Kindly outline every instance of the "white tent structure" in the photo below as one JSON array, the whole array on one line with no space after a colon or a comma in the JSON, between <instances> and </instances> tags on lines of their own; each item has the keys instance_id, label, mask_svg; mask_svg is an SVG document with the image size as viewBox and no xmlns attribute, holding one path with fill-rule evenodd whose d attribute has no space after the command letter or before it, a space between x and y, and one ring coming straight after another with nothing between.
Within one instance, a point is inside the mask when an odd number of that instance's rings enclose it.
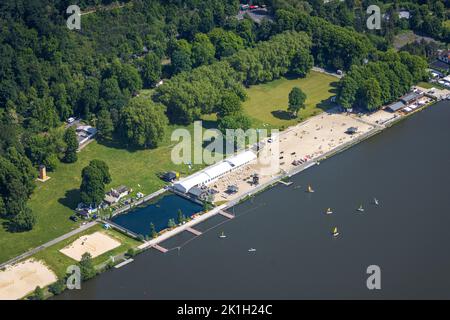
<instances>
[{"instance_id":1,"label":"white tent structure","mask_svg":"<svg viewBox=\"0 0 450 320\"><path fill-rule=\"evenodd\" d=\"M251 151L245 151L241 153L217 163L202 170L174 184L174 189L180 192L187 193L191 188L196 186L205 185L214 181L226 174L239 168L257 159L257 157L255 153Z\"/></svg>"}]
</instances>

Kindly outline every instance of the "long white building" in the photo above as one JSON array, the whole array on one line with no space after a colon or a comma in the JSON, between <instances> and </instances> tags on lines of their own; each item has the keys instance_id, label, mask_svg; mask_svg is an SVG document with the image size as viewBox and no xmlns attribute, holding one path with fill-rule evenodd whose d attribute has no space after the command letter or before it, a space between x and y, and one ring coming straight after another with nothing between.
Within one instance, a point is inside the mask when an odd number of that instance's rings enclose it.
<instances>
[{"instance_id":1,"label":"long white building","mask_svg":"<svg viewBox=\"0 0 450 320\"><path fill-rule=\"evenodd\" d=\"M257 159L257 157L255 153L251 151L244 151L232 157L226 159L204 169L174 184L174 188L178 191L185 193L187 193L190 189L194 187L208 184L216 180L224 175L241 167Z\"/></svg>"}]
</instances>

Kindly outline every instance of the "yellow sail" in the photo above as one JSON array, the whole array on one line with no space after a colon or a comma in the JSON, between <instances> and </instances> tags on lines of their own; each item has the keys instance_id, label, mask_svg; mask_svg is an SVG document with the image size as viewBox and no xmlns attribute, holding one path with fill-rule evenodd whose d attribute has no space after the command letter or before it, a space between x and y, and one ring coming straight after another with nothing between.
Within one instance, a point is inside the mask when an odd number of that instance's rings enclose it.
<instances>
[{"instance_id":1,"label":"yellow sail","mask_svg":"<svg viewBox=\"0 0 450 320\"><path fill-rule=\"evenodd\" d=\"M336 226L333 230L333 234L336 234L337 232L337 228Z\"/></svg>"}]
</instances>

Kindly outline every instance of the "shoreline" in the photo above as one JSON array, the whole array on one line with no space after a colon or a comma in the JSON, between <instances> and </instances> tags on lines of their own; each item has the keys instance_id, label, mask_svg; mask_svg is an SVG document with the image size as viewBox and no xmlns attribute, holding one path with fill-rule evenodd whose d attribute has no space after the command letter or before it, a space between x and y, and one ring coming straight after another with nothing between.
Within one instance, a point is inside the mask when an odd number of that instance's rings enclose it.
<instances>
[{"instance_id":1,"label":"shoreline","mask_svg":"<svg viewBox=\"0 0 450 320\"><path fill-rule=\"evenodd\" d=\"M186 229L202 222L217 214L221 210L229 209L238 204L246 201L255 195L271 188L284 179L289 178L306 170L313 166L320 164L320 162L328 159L384 131L415 114L424 110L431 106L444 100L434 100L413 112L406 114L402 114L394 113L393 116L382 124L373 125L373 128L351 140L336 146L327 152L317 156L304 163L298 167L295 167L288 171L279 174L250 190L245 192L223 204L207 212L200 214L188 222L184 224L167 231L153 239L146 241L143 245L139 246L139 250L146 250L186 230ZM280 133L281 134L288 132L294 128L305 124L315 117L319 117L324 113L321 113L295 126L293 126ZM380 112L388 112L380 109L373 113ZM359 121L365 121L361 119Z\"/></svg>"},{"instance_id":2,"label":"shoreline","mask_svg":"<svg viewBox=\"0 0 450 320\"><path fill-rule=\"evenodd\" d=\"M172 229L166 231L155 238L145 242L136 248L138 250L136 254L139 254L145 250L152 248L158 247L158 244L184 231L189 231L188 229L218 214L220 210L225 210L245 201L251 198L257 194L269 189L284 179L289 178L317 164L321 161L328 159L335 155L340 153L365 140L383 131L418 112L422 111L442 100L436 100L408 114L403 114L392 119L381 125L376 125L368 131L363 133L352 139L336 146L330 150L322 154L316 156L305 163L288 171L284 171L252 189L245 192L224 204L218 206L207 212L199 214L189 221ZM146 196L140 204L142 204L167 191L166 187L151 194ZM23 261L25 253L20 256L15 258L19 258L16 262ZM309 122L311 118L293 127L297 127ZM288 128L279 135L288 133L293 128ZM122 264L124 262L119 260L114 265ZM312 118L323 116L324 112ZM105 271L100 269L99 274ZM41 246L39 251L45 248ZM14 263L9 262L8 265Z\"/></svg>"}]
</instances>

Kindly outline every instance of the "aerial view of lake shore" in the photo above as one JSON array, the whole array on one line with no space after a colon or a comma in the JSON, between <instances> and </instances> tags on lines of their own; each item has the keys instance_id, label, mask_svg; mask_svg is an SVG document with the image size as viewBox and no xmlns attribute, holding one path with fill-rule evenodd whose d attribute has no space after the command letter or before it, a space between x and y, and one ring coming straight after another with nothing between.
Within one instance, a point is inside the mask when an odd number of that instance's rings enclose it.
<instances>
[{"instance_id":1,"label":"aerial view of lake shore","mask_svg":"<svg viewBox=\"0 0 450 320\"><path fill-rule=\"evenodd\" d=\"M167 240L162 246L175 249L163 254L155 250L147 251L135 258L134 263L117 270L105 273L85 283L82 290L69 290L56 298L61 299L113 299L118 298L141 299L247 299L368 299L399 298L418 299L429 298L450 299L450 278L447 271L450 267L450 255L446 245L450 239L447 227L450 223L448 190L450 149L447 142L450 137L450 102L442 101L408 118L385 131L291 178L291 186L280 185L265 191L232 208L236 218L221 224L223 217L214 217L195 228L208 231L193 241L185 234ZM367 268L371 265L378 265L382 273L381 290L369 291L366 286ZM339 230L339 238L330 235L336 226ZM315 193L305 192L308 185L314 186ZM333 214L325 214L328 207L332 208ZM256 248L255 252L249 253L248 248ZM362 204L364 212L357 211ZM227 238L218 237L223 232Z\"/></svg>"}]
</instances>

